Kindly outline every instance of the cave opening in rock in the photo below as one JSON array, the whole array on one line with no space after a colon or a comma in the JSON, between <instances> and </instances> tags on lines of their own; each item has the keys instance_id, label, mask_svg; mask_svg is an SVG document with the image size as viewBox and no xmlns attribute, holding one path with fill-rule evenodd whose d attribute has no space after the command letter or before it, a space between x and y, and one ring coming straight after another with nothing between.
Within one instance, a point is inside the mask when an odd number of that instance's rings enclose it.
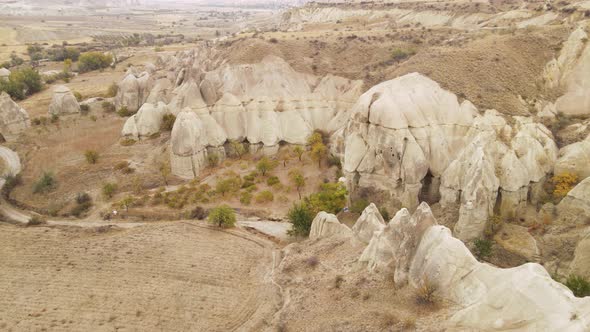
<instances>
[{"instance_id":1,"label":"cave opening in rock","mask_svg":"<svg viewBox=\"0 0 590 332\"><path fill-rule=\"evenodd\" d=\"M440 188L440 181L437 177L436 179L429 170L425 176L422 181L422 187L418 197L420 202L425 202L431 205L440 202L439 186Z\"/></svg>"}]
</instances>

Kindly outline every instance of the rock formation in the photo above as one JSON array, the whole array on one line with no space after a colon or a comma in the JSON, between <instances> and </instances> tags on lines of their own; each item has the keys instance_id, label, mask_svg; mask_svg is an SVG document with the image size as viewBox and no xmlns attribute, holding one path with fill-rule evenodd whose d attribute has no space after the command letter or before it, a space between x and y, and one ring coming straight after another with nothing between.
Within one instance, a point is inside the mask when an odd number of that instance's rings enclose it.
<instances>
[{"instance_id":1,"label":"rock formation","mask_svg":"<svg viewBox=\"0 0 590 332\"><path fill-rule=\"evenodd\" d=\"M202 122L198 118L197 114L187 109L177 114L177 118L171 133L171 167L173 174L185 178L193 178L197 176L202 168L206 167L206 149L207 143Z\"/></svg>"},{"instance_id":2,"label":"rock formation","mask_svg":"<svg viewBox=\"0 0 590 332\"><path fill-rule=\"evenodd\" d=\"M353 109L353 113L344 133L344 170L349 190L353 193L364 191L373 197L387 197L381 203L401 207L415 208L419 200L440 201L443 206L459 204L461 216L455 230L461 239L468 241L481 236L489 217L497 207L499 213L506 216L513 216L526 205L531 187L539 186L546 175L550 173L557 155L557 147L549 130L541 124L524 117L512 117L512 125L496 111L490 109L481 115L469 101L459 102L456 96L444 90L435 82L415 72L375 86L360 97Z\"/></svg>"},{"instance_id":3,"label":"rock formation","mask_svg":"<svg viewBox=\"0 0 590 332\"><path fill-rule=\"evenodd\" d=\"M0 68L0 80L8 80L9 77L11 72L8 69L4 68Z\"/></svg>"},{"instance_id":4,"label":"rock formation","mask_svg":"<svg viewBox=\"0 0 590 332\"><path fill-rule=\"evenodd\" d=\"M280 142L304 144L314 130L319 129L331 134L344 128L351 107L360 94L362 83L330 75L322 77L296 72L284 60L270 55L258 63L235 65L226 64L220 65L211 59L211 50L197 49L192 51L184 51L156 62L156 71L151 74L129 70L124 80L118 84L119 90L115 99L117 109L125 106L132 112L139 109L146 101L154 105L161 102L167 104L169 112L176 115L188 110L196 114L202 125L200 132L205 148L225 156L224 145L231 140L253 144L255 149L262 147L269 153L277 150ZM141 120L139 116L126 124L123 135L135 137L143 135L133 123ZM185 177L192 172L176 173L177 167L173 167L174 174ZM153 83L152 77L161 77L166 76Z\"/></svg>"},{"instance_id":5,"label":"rock formation","mask_svg":"<svg viewBox=\"0 0 590 332\"><path fill-rule=\"evenodd\" d=\"M9 141L13 140L23 131L30 126L30 121L28 113L16 103L11 98L7 93L1 91L0 96L0 136Z\"/></svg>"},{"instance_id":6,"label":"rock formation","mask_svg":"<svg viewBox=\"0 0 590 332\"><path fill-rule=\"evenodd\" d=\"M554 172L556 174L570 173L577 175L580 180L590 176L590 135L584 140L568 145L560 149L558 158L555 165Z\"/></svg>"},{"instance_id":7,"label":"rock formation","mask_svg":"<svg viewBox=\"0 0 590 332\"><path fill-rule=\"evenodd\" d=\"M555 103L557 111L569 115L585 115L590 114L590 97L587 92L590 88L590 54L590 44L587 43L588 35L585 30L588 25L584 20L571 34L561 49L559 57L548 63L545 72L544 76L546 84L549 88L562 88L566 91Z\"/></svg>"},{"instance_id":8,"label":"rock formation","mask_svg":"<svg viewBox=\"0 0 590 332\"><path fill-rule=\"evenodd\" d=\"M161 127L163 118L167 111L167 106L161 102L156 105L148 103L143 104L139 111L127 120L122 131L122 136L138 139L150 136L159 132Z\"/></svg>"},{"instance_id":9,"label":"rock formation","mask_svg":"<svg viewBox=\"0 0 590 332\"><path fill-rule=\"evenodd\" d=\"M571 263L570 268L570 273L576 275L583 277L590 280L590 233L587 233L583 239L579 242L575 250L574 259Z\"/></svg>"},{"instance_id":10,"label":"rock formation","mask_svg":"<svg viewBox=\"0 0 590 332\"><path fill-rule=\"evenodd\" d=\"M375 232L380 231L385 227L386 223L384 220L375 204L371 203L370 205L366 207L357 221L354 225L352 229L353 232L362 243L368 244Z\"/></svg>"},{"instance_id":11,"label":"rock formation","mask_svg":"<svg viewBox=\"0 0 590 332\"><path fill-rule=\"evenodd\" d=\"M54 94L51 103L49 107L49 113L52 115L62 115L75 114L80 113L80 106L77 100L73 94L70 89L63 85L59 85L54 88Z\"/></svg>"},{"instance_id":12,"label":"rock formation","mask_svg":"<svg viewBox=\"0 0 590 332\"><path fill-rule=\"evenodd\" d=\"M115 106L117 110L126 107L128 111L133 113L138 111L143 104L147 99L152 89L153 84L153 80L150 74L146 72L144 72L137 74L132 70L129 69L123 81L118 84L118 91L115 100Z\"/></svg>"},{"instance_id":13,"label":"rock formation","mask_svg":"<svg viewBox=\"0 0 590 332\"><path fill-rule=\"evenodd\" d=\"M587 224L590 219L590 176L581 182L570 191L560 202L557 207L558 214L561 222L566 224L579 225Z\"/></svg>"},{"instance_id":14,"label":"rock formation","mask_svg":"<svg viewBox=\"0 0 590 332\"><path fill-rule=\"evenodd\" d=\"M449 229L438 225L427 204L422 203L412 216L407 209L400 210L388 225L375 234L359 259L371 271L393 273L396 285L408 284L412 287L418 288L427 283L436 289L435 295L460 306L445 327L452 331L504 331L508 330L529 331L550 331L564 329L571 331L587 331L590 327L590 321L586 315L590 310L590 298L577 298L564 286L553 280L541 265L530 263L510 269L501 269L477 261L461 241L453 237Z\"/></svg>"},{"instance_id":15,"label":"rock formation","mask_svg":"<svg viewBox=\"0 0 590 332\"><path fill-rule=\"evenodd\" d=\"M347 236L351 236L352 233L349 227L343 224L341 224L335 215L324 212L320 212L313 220L310 232L309 238L313 240L336 235Z\"/></svg>"}]
</instances>

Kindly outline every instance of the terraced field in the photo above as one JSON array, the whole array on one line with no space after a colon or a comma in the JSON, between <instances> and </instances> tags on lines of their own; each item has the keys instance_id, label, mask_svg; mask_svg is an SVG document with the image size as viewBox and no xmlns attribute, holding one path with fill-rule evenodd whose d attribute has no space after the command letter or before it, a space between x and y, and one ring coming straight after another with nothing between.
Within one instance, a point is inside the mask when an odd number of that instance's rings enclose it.
<instances>
[{"instance_id":1,"label":"terraced field","mask_svg":"<svg viewBox=\"0 0 590 332\"><path fill-rule=\"evenodd\" d=\"M85 229L73 227L33 227L26 228L0 223L0 331L111 331L115 330L130 331L160 330L165 331L203 331L264 330L268 320L280 304L278 294L269 277L272 263L272 246L240 230L221 231L199 224L184 222L152 224L125 230L110 228Z\"/></svg>"}]
</instances>

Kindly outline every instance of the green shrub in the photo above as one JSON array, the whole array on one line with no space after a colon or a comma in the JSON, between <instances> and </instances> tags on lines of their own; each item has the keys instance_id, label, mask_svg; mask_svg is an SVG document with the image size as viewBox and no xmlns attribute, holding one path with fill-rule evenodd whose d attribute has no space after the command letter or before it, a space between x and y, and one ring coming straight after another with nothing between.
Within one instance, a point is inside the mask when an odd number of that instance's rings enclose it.
<instances>
[{"instance_id":1,"label":"green shrub","mask_svg":"<svg viewBox=\"0 0 590 332\"><path fill-rule=\"evenodd\" d=\"M328 166L330 167L335 166L339 169L343 168L342 167L341 161L339 157L334 155L330 155L328 158Z\"/></svg>"},{"instance_id":2,"label":"green shrub","mask_svg":"<svg viewBox=\"0 0 590 332\"><path fill-rule=\"evenodd\" d=\"M267 178L267 185L269 186L273 186L281 183L278 177L274 176Z\"/></svg>"},{"instance_id":3,"label":"green shrub","mask_svg":"<svg viewBox=\"0 0 590 332\"><path fill-rule=\"evenodd\" d=\"M107 183L103 185L102 192L103 196L108 199L111 199L115 194L118 189L118 188L117 184L113 183Z\"/></svg>"},{"instance_id":4,"label":"green shrub","mask_svg":"<svg viewBox=\"0 0 590 332\"><path fill-rule=\"evenodd\" d=\"M337 214L345 207L348 192L345 186L340 183L325 183L320 185L320 191L309 196L305 200L312 209L312 212L315 214L321 211Z\"/></svg>"},{"instance_id":5,"label":"green shrub","mask_svg":"<svg viewBox=\"0 0 590 332\"><path fill-rule=\"evenodd\" d=\"M207 211L203 208L199 206L190 211L190 219L193 219L202 220L206 219L208 215Z\"/></svg>"},{"instance_id":6,"label":"green shrub","mask_svg":"<svg viewBox=\"0 0 590 332\"><path fill-rule=\"evenodd\" d=\"M42 225L46 223L46 220L40 216L35 215L29 219L26 225L27 226L31 226Z\"/></svg>"},{"instance_id":7,"label":"green shrub","mask_svg":"<svg viewBox=\"0 0 590 332\"><path fill-rule=\"evenodd\" d=\"M276 166L276 162L272 161L268 158L264 157L257 163L256 167L257 171L263 176L266 176L267 173L273 170Z\"/></svg>"},{"instance_id":8,"label":"green shrub","mask_svg":"<svg viewBox=\"0 0 590 332\"><path fill-rule=\"evenodd\" d=\"M49 192L55 189L57 185L57 182L54 177L52 173L48 172L45 172L38 181L34 184L33 189L33 193L38 194L36 193L41 193L41 194Z\"/></svg>"},{"instance_id":9,"label":"green shrub","mask_svg":"<svg viewBox=\"0 0 590 332\"><path fill-rule=\"evenodd\" d=\"M105 102L102 103L102 107L104 112L109 113L114 113L116 109L115 105L113 103L105 101Z\"/></svg>"},{"instance_id":10,"label":"green shrub","mask_svg":"<svg viewBox=\"0 0 590 332\"><path fill-rule=\"evenodd\" d=\"M396 61L401 61L406 59L416 54L416 51L412 49L407 49L397 48L392 51L391 58Z\"/></svg>"},{"instance_id":11,"label":"green shrub","mask_svg":"<svg viewBox=\"0 0 590 332\"><path fill-rule=\"evenodd\" d=\"M580 276L571 274L573 275L568 276L567 280L566 280L565 284L573 293L577 297L583 297L590 296L590 282L584 278Z\"/></svg>"},{"instance_id":12,"label":"green shrub","mask_svg":"<svg viewBox=\"0 0 590 332\"><path fill-rule=\"evenodd\" d=\"M222 205L224 206L217 207L211 210L209 213L208 219L210 223L218 225L220 227L233 227L236 222L236 216L234 210L230 207L226 205Z\"/></svg>"},{"instance_id":13,"label":"green shrub","mask_svg":"<svg viewBox=\"0 0 590 332\"><path fill-rule=\"evenodd\" d=\"M73 94L77 101L79 102L83 100L83 98L82 94L76 91L74 91Z\"/></svg>"},{"instance_id":14,"label":"green shrub","mask_svg":"<svg viewBox=\"0 0 590 332\"><path fill-rule=\"evenodd\" d=\"M83 105L80 105L81 114L84 115L88 114L88 113L90 110L90 106L86 104L81 104Z\"/></svg>"},{"instance_id":15,"label":"green shrub","mask_svg":"<svg viewBox=\"0 0 590 332\"><path fill-rule=\"evenodd\" d=\"M131 146L135 144L136 144L136 140L135 140L131 138L125 138L121 140L120 143L121 146Z\"/></svg>"},{"instance_id":16,"label":"green shrub","mask_svg":"<svg viewBox=\"0 0 590 332\"><path fill-rule=\"evenodd\" d=\"M7 80L0 80L0 91L3 91L9 94L13 99L20 100L24 99L27 96L29 96L42 90L43 86L43 82L39 73L35 70L29 67L28 67L12 71Z\"/></svg>"},{"instance_id":17,"label":"green shrub","mask_svg":"<svg viewBox=\"0 0 590 332\"><path fill-rule=\"evenodd\" d=\"M173 128L174 124L176 120L176 116L172 114L165 114L162 121L161 130L164 131L171 131Z\"/></svg>"},{"instance_id":18,"label":"green shrub","mask_svg":"<svg viewBox=\"0 0 590 332\"><path fill-rule=\"evenodd\" d=\"M71 209L70 214L76 217L79 217L90 209L92 205L92 200L89 194L85 193L79 193L76 197L76 205Z\"/></svg>"},{"instance_id":19,"label":"green shrub","mask_svg":"<svg viewBox=\"0 0 590 332\"><path fill-rule=\"evenodd\" d=\"M369 204L370 204L368 200L363 198L362 198L353 202L350 208L350 211L354 213L358 213L358 214L362 213Z\"/></svg>"},{"instance_id":20,"label":"green shrub","mask_svg":"<svg viewBox=\"0 0 590 332\"><path fill-rule=\"evenodd\" d=\"M93 150L88 150L84 153L86 161L90 164L95 164L98 162L99 156L98 152Z\"/></svg>"},{"instance_id":21,"label":"green shrub","mask_svg":"<svg viewBox=\"0 0 590 332\"><path fill-rule=\"evenodd\" d=\"M236 192L240 189L241 185L241 180L239 177L235 176L236 177L231 177L226 179L220 180L217 181L216 188L216 192L224 196L228 193L232 193Z\"/></svg>"},{"instance_id":22,"label":"green shrub","mask_svg":"<svg viewBox=\"0 0 590 332\"><path fill-rule=\"evenodd\" d=\"M273 193L267 190L261 192L256 195L255 199L257 203L266 203L274 201L274 197Z\"/></svg>"},{"instance_id":23,"label":"green shrub","mask_svg":"<svg viewBox=\"0 0 590 332\"><path fill-rule=\"evenodd\" d=\"M207 162L209 167L214 167L218 166L219 162L219 155L216 153L208 153L207 158Z\"/></svg>"},{"instance_id":24,"label":"green shrub","mask_svg":"<svg viewBox=\"0 0 590 332\"><path fill-rule=\"evenodd\" d=\"M109 98L115 97L117 94L119 89L117 84L114 81L108 88L107 90L106 97Z\"/></svg>"},{"instance_id":25,"label":"green shrub","mask_svg":"<svg viewBox=\"0 0 590 332\"><path fill-rule=\"evenodd\" d=\"M121 117L128 117L134 114L134 112L131 112L126 106L122 106L117 112L117 114Z\"/></svg>"},{"instance_id":26,"label":"green shrub","mask_svg":"<svg viewBox=\"0 0 590 332\"><path fill-rule=\"evenodd\" d=\"M247 192L243 192L240 197L240 203L242 203L244 205L250 205L252 200L252 195L250 192L246 191Z\"/></svg>"},{"instance_id":27,"label":"green shrub","mask_svg":"<svg viewBox=\"0 0 590 332\"><path fill-rule=\"evenodd\" d=\"M314 215L311 208L305 203L301 203L299 204L295 204L289 211L287 215L288 220L292 224L292 228L289 232L289 235L296 236L307 236L309 235Z\"/></svg>"},{"instance_id":28,"label":"green shrub","mask_svg":"<svg viewBox=\"0 0 590 332\"><path fill-rule=\"evenodd\" d=\"M88 72L90 71L103 69L109 67L113 61L112 56L108 54L104 54L100 52L88 52L83 54L79 57L78 70L82 73Z\"/></svg>"},{"instance_id":29,"label":"green shrub","mask_svg":"<svg viewBox=\"0 0 590 332\"><path fill-rule=\"evenodd\" d=\"M382 207L378 209L380 210L379 211L386 223L387 222L391 219L391 218L390 214L388 210Z\"/></svg>"},{"instance_id":30,"label":"green shrub","mask_svg":"<svg viewBox=\"0 0 590 332\"><path fill-rule=\"evenodd\" d=\"M475 254L478 259L483 260L490 256L492 253L492 248L493 244L491 240L485 239L476 239L474 242L474 252Z\"/></svg>"}]
</instances>

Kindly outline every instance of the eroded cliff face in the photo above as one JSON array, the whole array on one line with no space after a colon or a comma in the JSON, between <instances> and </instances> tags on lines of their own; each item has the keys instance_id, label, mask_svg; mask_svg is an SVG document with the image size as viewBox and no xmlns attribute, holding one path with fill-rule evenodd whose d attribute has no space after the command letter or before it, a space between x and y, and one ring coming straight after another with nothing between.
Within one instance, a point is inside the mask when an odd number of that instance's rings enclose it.
<instances>
[{"instance_id":1,"label":"eroded cliff face","mask_svg":"<svg viewBox=\"0 0 590 332\"><path fill-rule=\"evenodd\" d=\"M276 151L280 143L304 144L315 129L331 134L342 129L345 125L352 106L360 94L362 83L331 75L320 77L296 72L284 61L278 57L268 56L261 63L242 65L221 65L214 63L200 51L181 53L172 58L162 59L154 72L137 74L131 71L119 86L119 92L116 98L117 106L125 106L131 111L136 109L140 111L128 120L121 135L139 139L153 134L165 113L178 116L183 112L193 112L200 123L200 136L204 141L183 140L183 144L192 144L197 160L201 159L200 154L203 149L225 156L224 145L231 141L249 144L255 149L262 148L268 153ZM201 164L181 165L178 160L194 160L187 157L187 152L176 156L178 140L171 140L172 160L172 172L180 177L191 178L198 175ZM195 169L197 173L186 171Z\"/></svg>"},{"instance_id":2,"label":"eroded cliff face","mask_svg":"<svg viewBox=\"0 0 590 332\"><path fill-rule=\"evenodd\" d=\"M413 211L421 200L440 202L444 207L459 203L461 216L455 230L462 240L468 241L481 236L488 220L496 207L503 216L514 216L525 207L529 199L537 199L533 189L552 171L558 152L551 133L544 125L534 122L529 118L503 116L492 109L481 113L468 101L460 102L455 95L443 89L435 82L424 76L414 73L380 84L363 94L353 108L353 113L344 133L344 170L350 190L358 196L381 197L382 202L398 208L406 207Z\"/></svg>"},{"instance_id":3,"label":"eroded cliff face","mask_svg":"<svg viewBox=\"0 0 590 332\"><path fill-rule=\"evenodd\" d=\"M473 330L478 331L550 331L564 329L571 331L586 331L590 326L587 314L590 310L590 297L576 298L569 289L552 279L548 272L541 265L530 263L508 269L501 269L485 263L480 263L460 240L452 236L451 230L438 224L427 203L422 203L413 214L406 209L401 209L390 222L382 224L381 217L373 207L368 207L351 231L331 231L337 229L349 229L332 217L330 221L331 227L319 227L326 222L318 215L311 228L326 230L314 234L315 242L337 237L340 241L350 241L366 246L358 260L359 265L366 268L369 273L392 274L397 288L406 286L416 289L427 284L435 290L436 296L457 306L449 320L441 323L444 328L451 331ZM373 233L367 246L363 240L368 232Z\"/></svg>"}]
</instances>

